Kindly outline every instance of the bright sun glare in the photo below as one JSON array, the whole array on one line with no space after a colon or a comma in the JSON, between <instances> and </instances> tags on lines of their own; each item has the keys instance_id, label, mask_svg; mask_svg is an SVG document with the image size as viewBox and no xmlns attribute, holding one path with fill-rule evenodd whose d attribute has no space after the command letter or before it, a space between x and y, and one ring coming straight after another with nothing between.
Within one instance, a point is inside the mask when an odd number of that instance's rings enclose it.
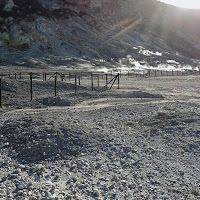
<instances>
[{"instance_id":1,"label":"bright sun glare","mask_svg":"<svg viewBox=\"0 0 200 200\"><path fill-rule=\"evenodd\" d=\"M200 9L200 0L158 0L165 3L174 5L179 7L191 9Z\"/></svg>"}]
</instances>

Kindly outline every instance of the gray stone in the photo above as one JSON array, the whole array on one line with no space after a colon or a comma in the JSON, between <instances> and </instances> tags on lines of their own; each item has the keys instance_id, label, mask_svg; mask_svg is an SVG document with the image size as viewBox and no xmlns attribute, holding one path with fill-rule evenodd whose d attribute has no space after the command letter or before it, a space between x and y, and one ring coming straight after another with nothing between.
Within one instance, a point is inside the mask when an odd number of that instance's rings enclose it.
<instances>
[{"instance_id":1,"label":"gray stone","mask_svg":"<svg viewBox=\"0 0 200 200\"><path fill-rule=\"evenodd\" d=\"M0 189L0 195L6 195L6 191L2 189Z\"/></svg>"},{"instance_id":2,"label":"gray stone","mask_svg":"<svg viewBox=\"0 0 200 200\"><path fill-rule=\"evenodd\" d=\"M32 171L33 173L42 169L44 167L41 165L37 165L36 167L32 168Z\"/></svg>"},{"instance_id":3,"label":"gray stone","mask_svg":"<svg viewBox=\"0 0 200 200\"><path fill-rule=\"evenodd\" d=\"M7 180L7 177L2 177L1 182L3 182Z\"/></svg>"},{"instance_id":4,"label":"gray stone","mask_svg":"<svg viewBox=\"0 0 200 200\"><path fill-rule=\"evenodd\" d=\"M56 195L54 194L53 194L48 198L51 200L55 200L56 199Z\"/></svg>"},{"instance_id":5,"label":"gray stone","mask_svg":"<svg viewBox=\"0 0 200 200\"><path fill-rule=\"evenodd\" d=\"M9 17L8 19L9 21L13 21L15 19L13 17Z\"/></svg>"},{"instance_id":6,"label":"gray stone","mask_svg":"<svg viewBox=\"0 0 200 200\"><path fill-rule=\"evenodd\" d=\"M26 187L24 183L21 183L17 186L19 190L25 189Z\"/></svg>"},{"instance_id":7,"label":"gray stone","mask_svg":"<svg viewBox=\"0 0 200 200\"><path fill-rule=\"evenodd\" d=\"M13 0L8 0L7 4L4 6L3 10L7 12L8 12L12 11L13 7L18 7L14 4Z\"/></svg>"},{"instance_id":8,"label":"gray stone","mask_svg":"<svg viewBox=\"0 0 200 200\"><path fill-rule=\"evenodd\" d=\"M16 166L21 169L25 169L27 167L25 165L19 164L21 165Z\"/></svg>"},{"instance_id":9,"label":"gray stone","mask_svg":"<svg viewBox=\"0 0 200 200\"><path fill-rule=\"evenodd\" d=\"M6 32L2 33L0 36L2 41L6 40L10 40L10 37L8 33Z\"/></svg>"},{"instance_id":10,"label":"gray stone","mask_svg":"<svg viewBox=\"0 0 200 200\"><path fill-rule=\"evenodd\" d=\"M52 186L52 182L51 181L47 181L45 185L48 186Z\"/></svg>"}]
</instances>

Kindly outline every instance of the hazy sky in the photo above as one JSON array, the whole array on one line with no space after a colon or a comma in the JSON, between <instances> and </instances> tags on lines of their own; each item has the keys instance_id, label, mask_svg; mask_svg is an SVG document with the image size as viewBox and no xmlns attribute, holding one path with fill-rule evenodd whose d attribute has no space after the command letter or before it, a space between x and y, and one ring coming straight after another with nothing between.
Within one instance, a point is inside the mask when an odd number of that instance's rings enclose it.
<instances>
[{"instance_id":1,"label":"hazy sky","mask_svg":"<svg viewBox=\"0 0 200 200\"><path fill-rule=\"evenodd\" d=\"M173 5L185 8L200 9L200 0L158 0L164 2L168 4L173 4Z\"/></svg>"}]
</instances>

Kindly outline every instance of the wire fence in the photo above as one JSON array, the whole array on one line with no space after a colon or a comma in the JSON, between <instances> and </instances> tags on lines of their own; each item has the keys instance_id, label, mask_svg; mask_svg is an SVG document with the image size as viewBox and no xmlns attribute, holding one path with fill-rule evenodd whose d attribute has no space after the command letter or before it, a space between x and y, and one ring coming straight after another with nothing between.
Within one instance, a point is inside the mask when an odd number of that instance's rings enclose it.
<instances>
[{"instance_id":1,"label":"wire fence","mask_svg":"<svg viewBox=\"0 0 200 200\"><path fill-rule=\"evenodd\" d=\"M112 89L113 85L116 84L118 89L120 89L120 79L124 77L127 78L146 78L168 76L179 76L196 75L200 75L200 71L194 71L190 70L182 71L174 71L152 70L148 70L146 71L137 72L131 71L116 73L112 72L108 74L108 73L85 72L48 72L16 72L0 73L0 108L4 107L3 106L2 98L3 92L3 79L10 79L18 81L22 80L30 82L30 91L29 89L30 97L30 101L34 100L33 99L33 83L37 81L42 81L47 82L53 79L54 85L54 96L57 96L57 82L69 82L74 85L74 92L77 93L78 91L78 86L84 85L92 91L102 88L105 89ZM96 88L94 82L94 81L96 81Z\"/></svg>"}]
</instances>

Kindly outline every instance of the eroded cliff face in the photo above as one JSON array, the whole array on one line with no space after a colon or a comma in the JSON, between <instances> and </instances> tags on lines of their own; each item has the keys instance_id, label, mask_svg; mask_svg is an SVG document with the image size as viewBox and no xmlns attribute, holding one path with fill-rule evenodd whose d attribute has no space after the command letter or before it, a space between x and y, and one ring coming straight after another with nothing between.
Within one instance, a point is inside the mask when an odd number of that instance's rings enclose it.
<instances>
[{"instance_id":1,"label":"eroded cliff face","mask_svg":"<svg viewBox=\"0 0 200 200\"><path fill-rule=\"evenodd\" d=\"M171 59L183 60L192 63L192 61L185 57L196 58L200 58L199 49L200 51L200 44L198 40L200 36L200 30L197 26L200 20L197 16L199 11L188 11L163 4L155 1L145 0L67 0L2 0L0 4L0 62L5 63L21 62L21 60L26 58L51 56L89 58L95 58L109 60L117 60L131 55L135 59L146 62L150 65L156 65L164 60Z\"/></svg>"}]
</instances>

